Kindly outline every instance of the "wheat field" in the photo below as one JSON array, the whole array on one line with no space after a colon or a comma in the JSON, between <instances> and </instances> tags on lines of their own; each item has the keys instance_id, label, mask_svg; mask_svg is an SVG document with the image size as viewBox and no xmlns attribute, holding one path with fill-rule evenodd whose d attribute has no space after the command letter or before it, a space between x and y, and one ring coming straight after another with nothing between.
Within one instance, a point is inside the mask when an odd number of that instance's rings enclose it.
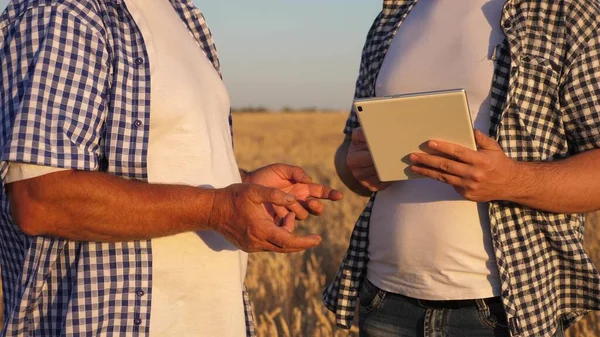
<instances>
[{"instance_id":1,"label":"wheat field","mask_svg":"<svg viewBox=\"0 0 600 337\"><path fill-rule=\"evenodd\" d=\"M234 115L235 153L241 168L252 169L274 162L281 162L302 166L316 181L330 185L344 192L345 197L342 201L329 204L325 214L319 218L311 218L299 226L301 230L322 235L323 241L320 247L307 252L288 255L278 255L270 253L255 254L250 257L247 284L253 304L260 337L327 337L358 336L356 325L349 332L335 327L333 315L322 306L320 300L323 287L332 279L345 252L354 222L366 203L366 199L359 197L348 191L336 177L333 164L333 154L343 138L342 132L346 115L330 113L246 114ZM591 215L588 224L586 242L589 253L600 266L600 216ZM570 337L600 337L600 314L591 314L569 331Z\"/></svg>"},{"instance_id":2,"label":"wheat field","mask_svg":"<svg viewBox=\"0 0 600 337\"><path fill-rule=\"evenodd\" d=\"M342 131L346 115L333 113L300 113L272 114L240 113L234 115L235 150L240 167L247 169L253 169L275 162L281 162L302 166L317 181L331 186L344 192L345 196L341 202L329 203L325 214L319 218L311 218L301 224L298 230L322 235L323 239L321 246L306 252L287 255L265 253L250 255L247 284L253 304L259 337L329 337L358 336L356 325L349 331L335 328L333 315L323 307L320 300L323 288L333 277L346 249L354 222L367 201L348 191L336 177L333 165L333 155L342 138ZM586 246L589 253L600 266L600 217L594 214L589 217L586 239ZM600 337L600 313L589 315L569 331L569 337ZM0 323L2 314L0 309Z\"/></svg>"}]
</instances>

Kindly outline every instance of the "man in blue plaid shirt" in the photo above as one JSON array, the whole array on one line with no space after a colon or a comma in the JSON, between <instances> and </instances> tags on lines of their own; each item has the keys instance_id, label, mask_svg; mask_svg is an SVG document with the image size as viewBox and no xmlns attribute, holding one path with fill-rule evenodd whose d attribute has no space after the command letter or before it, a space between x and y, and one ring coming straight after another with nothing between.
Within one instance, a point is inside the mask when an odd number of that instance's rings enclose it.
<instances>
[{"instance_id":1,"label":"man in blue plaid shirt","mask_svg":"<svg viewBox=\"0 0 600 337\"><path fill-rule=\"evenodd\" d=\"M2 193L0 219L0 260L4 298L4 323L0 336L255 336L251 311L244 285L248 251L296 252L318 245L321 239L317 235L294 236L294 221L324 211L319 199L339 200L342 194L323 185L314 184L302 169L278 163L252 172L240 171L233 156L229 97L220 76L219 63L213 41L202 15L190 0L12 0L0 17L0 130Z\"/></svg>"},{"instance_id":2,"label":"man in blue plaid shirt","mask_svg":"<svg viewBox=\"0 0 600 337\"><path fill-rule=\"evenodd\" d=\"M584 213L600 209L600 181L597 177L600 164L600 5L597 1L551 0L487 0L449 1L386 0L369 33L363 52L356 92L356 98L380 97L417 92L464 88L468 94L478 152L438 140L426 143L435 155L416 153L411 155L412 171L426 178L392 183L379 181L356 114L352 111L345 128L346 138L336 154L336 166L341 179L355 192L372 197L353 230L349 248L333 283L324 292L324 304L336 314L338 326L350 327L358 303L360 336L442 337L557 336L589 311L600 309L600 275L583 248Z\"/></svg>"}]
</instances>

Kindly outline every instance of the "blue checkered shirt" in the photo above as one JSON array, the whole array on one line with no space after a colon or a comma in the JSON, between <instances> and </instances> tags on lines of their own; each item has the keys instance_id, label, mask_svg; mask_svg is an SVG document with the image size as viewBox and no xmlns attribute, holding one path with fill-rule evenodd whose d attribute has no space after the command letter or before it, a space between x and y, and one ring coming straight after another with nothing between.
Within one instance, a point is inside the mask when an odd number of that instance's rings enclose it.
<instances>
[{"instance_id":1,"label":"blue checkered shirt","mask_svg":"<svg viewBox=\"0 0 600 337\"><path fill-rule=\"evenodd\" d=\"M0 73L1 151L0 172L3 182L6 175L9 161L80 170L98 170L129 179L147 180L147 159L150 113L150 72L147 52L140 32L122 0L12 0L0 17ZM149 336L152 289L152 255L150 241L111 243L77 242L59 239L24 235L11 218L8 200L3 187L1 196L0 231L0 261L4 294L4 327L0 336ZM219 63L213 41L202 14L190 0L169 0L215 67L219 72ZM247 336L255 335L248 298L245 290L243 295L246 312Z\"/></svg>"},{"instance_id":2,"label":"blue checkered shirt","mask_svg":"<svg viewBox=\"0 0 600 337\"><path fill-rule=\"evenodd\" d=\"M497 46L494 54L495 66L491 90L490 133L499 143L510 158L521 161L539 162L560 160L581 152L600 148L600 4L594 1L558 0L508 0L504 7L501 24L506 36L505 42ZM567 328L590 310L600 310L600 275L583 249L584 219L583 214L554 214L503 201L490 202L491 235L502 286L502 297L512 336L535 337L554 335L560 319ZM358 291L365 276L365 268L368 262L369 224L371 213L376 197L375 193L358 219L350 240L350 246L334 281L324 290L324 304L336 314L338 326L349 328L355 312ZM392 38L418 0L385 0L381 11L368 34L356 87L356 98L374 97L376 80ZM360 125L353 110L346 124L345 133L349 134Z\"/></svg>"}]
</instances>

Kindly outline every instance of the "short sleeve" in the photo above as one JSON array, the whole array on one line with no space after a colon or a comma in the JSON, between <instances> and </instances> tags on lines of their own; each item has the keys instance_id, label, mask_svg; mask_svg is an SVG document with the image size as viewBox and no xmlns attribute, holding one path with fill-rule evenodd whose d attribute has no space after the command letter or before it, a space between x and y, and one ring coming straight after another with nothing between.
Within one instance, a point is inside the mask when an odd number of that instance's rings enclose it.
<instances>
[{"instance_id":1,"label":"short sleeve","mask_svg":"<svg viewBox=\"0 0 600 337\"><path fill-rule=\"evenodd\" d=\"M47 166L83 170L97 170L99 164L101 136L106 112L106 96L109 67L109 58L102 37L72 14L51 5L39 5L29 9L6 30L0 51L1 69L0 96L1 126L1 175L5 176L9 161Z\"/></svg>"},{"instance_id":2,"label":"short sleeve","mask_svg":"<svg viewBox=\"0 0 600 337\"><path fill-rule=\"evenodd\" d=\"M53 173L68 170L68 169L36 165L32 164L14 163L9 163L8 172L4 182L6 184L34 178Z\"/></svg>"},{"instance_id":3,"label":"short sleeve","mask_svg":"<svg viewBox=\"0 0 600 337\"><path fill-rule=\"evenodd\" d=\"M588 43L586 48L581 51L570 68L565 84L562 89L562 100L563 121L569 145L574 153L579 153L593 149L600 148L600 35L596 34Z\"/></svg>"},{"instance_id":4,"label":"short sleeve","mask_svg":"<svg viewBox=\"0 0 600 337\"><path fill-rule=\"evenodd\" d=\"M382 17L382 12L375 19L367 35L364 47L362 52L358 77L356 82L354 98L364 98L369 96L371 91L369 90L367 80L369 73L372 72L371 65L369 61L372 57L370 57L372 53L368 50L372 48L372 43L376 42L373 37L377 28L381 21ZM360 125L357 114L352 107L345 125L344 132L347 135L351 135L354 129L359 127Z\"/></svg>"}]
</instances>

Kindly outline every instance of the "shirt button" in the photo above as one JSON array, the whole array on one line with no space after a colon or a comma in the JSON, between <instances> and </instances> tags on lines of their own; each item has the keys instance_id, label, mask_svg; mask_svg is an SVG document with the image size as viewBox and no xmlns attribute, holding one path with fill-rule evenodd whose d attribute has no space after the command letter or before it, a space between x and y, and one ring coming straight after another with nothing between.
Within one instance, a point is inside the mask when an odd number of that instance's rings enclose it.
<instances>
[{"instance_id":1,"label":"shirt button","mask_svg":"<svg viewBox=\"0 0 600 337\"><path fill-rule=\"evenodd\" d=\"M137 325L141 325L142 321L140 318L135 318L134 320L134 324Z\"/></svg>"},{"instance_id":2,"label":"shirt button","mask_svg":"<svg viewBox=\"0 0 600 337\"><path fill-rule=\"evenodd\" d=\"M145 295L145 293L142 289L138 289L136 292L137 296L141 297Z\"/></svg>"},{"instance_id":3,"label":"shirt button","mask_svg":"<svg viewBox=\"0 0 600 337\"><path fill-rule=\"evenodd\" d=\"M138 65L142 65L144 62L144 58L140 57L138 57L137 59L136 57L135 63Z\"/></svg>"},{"instance_id":4,"label":"shirt button","mask_svg":"<svg viewBox=\"0 0 600 337\"><path fill-rule=\"evenodd\" d=\"M141 120L136 120L134 121L134 125L137 129L138 128L143 124Z\"/></svg>"}]
</instances>

